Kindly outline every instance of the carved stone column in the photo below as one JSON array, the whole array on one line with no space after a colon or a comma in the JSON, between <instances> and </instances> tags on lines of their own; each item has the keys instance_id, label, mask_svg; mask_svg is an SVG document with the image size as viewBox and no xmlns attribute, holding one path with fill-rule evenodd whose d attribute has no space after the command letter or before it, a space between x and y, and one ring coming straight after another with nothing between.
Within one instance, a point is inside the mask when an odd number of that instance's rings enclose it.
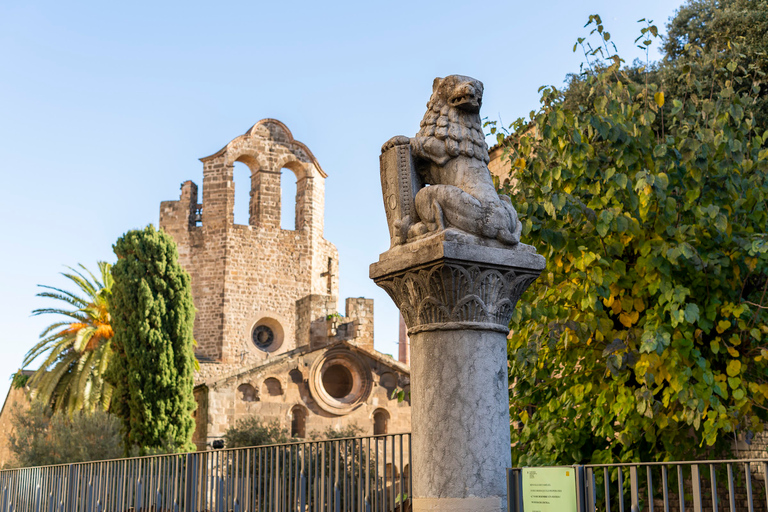
<instances>
[{"instance_id":1,"label":"carved stone column","mask_svg":"<svg viewBox=\"0 0 768 512\"><path fill-rule=\"evenodd\" d=\"M506 510L506 469L511 463L509 404L506 341L508 325L518 299L545 267L545 259L530 246L519 243L522 225L509 198L498 194L487 166L489 158L479 113L484 86L480 81L460 74L434 80L427 110L415 137L395 136L383 145L380 160L383 197L392 246L370 268L370 277L391 296L403 315L411 342L411 379L413 507L415 511L454 512L501 512Z\"/></svg>"},{"instance_id":2,"label":"carved stone column","mask_svg":"<svg viewBox=\"0 0 768 512\"><path fill-rule=\"evenodd\" d=\"M414 511L496 512L506 510L506 468L511 465L510 432L506 339L509 321L518 299L544 268L546 262L532 247L521 244L506 248L468 243L436 235L429 238L393 247L371 266L370 277L389 294L399 308L407 324L411 342L411 404L412 410Z\"/></svg>"}]
</instances>

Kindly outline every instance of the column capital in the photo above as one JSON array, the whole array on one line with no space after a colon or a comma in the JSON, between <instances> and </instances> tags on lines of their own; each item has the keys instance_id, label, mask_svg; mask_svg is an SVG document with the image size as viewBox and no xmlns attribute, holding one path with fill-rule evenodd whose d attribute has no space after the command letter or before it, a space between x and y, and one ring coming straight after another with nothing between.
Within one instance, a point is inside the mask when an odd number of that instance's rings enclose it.
<instances>
[{"instance_id":1,"label":"column capital","mask_svg":"<svg viewBox=\"0 0 768 512\"><path fill-rule=\"evenodd\" d=\"M523 293L545 268L545 259L531 246L520 244L508 248L473 237L470 241L464 232L454 236L448 231L437 235L394 247L380 256L379 261L370 266L370 277L389 294L402 313L410 335L426 331L466 329L485 330L508 333L508 325L517 302Z\"/></svg>"}]
</instances>

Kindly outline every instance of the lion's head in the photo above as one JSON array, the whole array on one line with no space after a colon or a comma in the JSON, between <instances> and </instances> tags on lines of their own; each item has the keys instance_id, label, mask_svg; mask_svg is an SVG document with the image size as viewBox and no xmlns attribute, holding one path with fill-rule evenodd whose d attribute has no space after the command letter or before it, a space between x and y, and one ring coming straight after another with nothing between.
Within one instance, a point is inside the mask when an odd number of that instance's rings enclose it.
<instances>
[{"instance_id":1,"label":"lion's head","mask_svg":"<svg viewBox=\"0 0 768 512\"><path fill-rule=\"evenodd\" d=\"M460 155L480 160L487 164L490 160L479 113L482 103L483 83L470 77L458 75L451 75L444 78L436 78L433 83L433 92L427 105L427 111L421 122L417 137L434 138L444 142L447 153L453 157Z\"/></svg>"}]
</instances>

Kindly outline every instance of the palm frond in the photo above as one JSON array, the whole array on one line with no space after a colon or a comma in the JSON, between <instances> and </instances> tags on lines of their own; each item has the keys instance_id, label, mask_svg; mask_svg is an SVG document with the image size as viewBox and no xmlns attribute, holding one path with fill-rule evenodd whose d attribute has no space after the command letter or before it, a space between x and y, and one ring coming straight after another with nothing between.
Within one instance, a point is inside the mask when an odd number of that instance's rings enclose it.
<instances>
[{"instance_id":1,"label":"palm frond","mask_svg":"<svg viewBox=\"0 0 768 512\"><path fill-rule=\"evenodd\" d=\"M73 291L46 285L39 285L43 290L37 296L58 301L70 307L47 307L36 309L31 313L35 316L46 314L61 315L69 320L52 323L41 333L39 341L25 355L23 368L44 355L44 360L28 382L33 396L70 414L83 408L93 410L97 405L108 409L113 389L104 379L112 354L110 341L113 335L108 308L112 285L111 264L98 261L99 277L80 263L77 268L67 267L69 272L61 272L75 287Z\"/></svg>"}]
</instances>

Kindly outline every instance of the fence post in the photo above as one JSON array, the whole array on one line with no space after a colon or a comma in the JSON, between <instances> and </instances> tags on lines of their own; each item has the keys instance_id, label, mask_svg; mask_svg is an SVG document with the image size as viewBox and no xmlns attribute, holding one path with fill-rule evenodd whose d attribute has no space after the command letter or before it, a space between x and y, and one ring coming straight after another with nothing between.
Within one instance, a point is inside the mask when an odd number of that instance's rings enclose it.
<instances>
[{"instance_id":1,"label":"fence post","mask_svg":"<svg viewBox=\"0 0 768 512\"><path fill-rule=\"evenodd\" d=\"M513 483L513 469L507 468L506 474L507 480L507 512L516 512L516 507L512 504L515 503L517 498L515 490Z\"/></svg>"},{"instance_id":2,"label":"fence post","mask_svg":"<svg viewBox=\"0 0 768 512\"><path fill-rule=\"evenodd\" d=\"M576 478L576 488L577 508L578 512L587 512L587 506L586 493L587 487L585 479L585 468L581 465L575 465L573 466Z\"/></svg>"}]
</instances>

